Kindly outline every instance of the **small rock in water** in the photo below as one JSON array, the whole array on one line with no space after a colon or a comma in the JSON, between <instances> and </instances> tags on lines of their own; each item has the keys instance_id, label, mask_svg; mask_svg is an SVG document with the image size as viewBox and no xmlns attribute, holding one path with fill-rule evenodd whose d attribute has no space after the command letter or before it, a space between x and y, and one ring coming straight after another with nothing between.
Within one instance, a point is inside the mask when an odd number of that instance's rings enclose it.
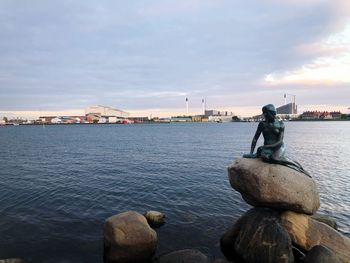
<instances>
[{"instance_id":1,"label":"small rock in water","mask_svg":"<svg viewBox=\"0 0 350 263\"><path fill-rule=\"evenodd\" d=\"M165 223L165 214L157 211L154 211L150 210L152 211L147 211L144 215L146 218L150 226L155 227L159 227Z\"/></svg>"},{"instance_id":2,"label":"small rock in water","mask_svg":"<svg viewBox=\"0 0 350 263\"><path fill-rule=\"evenodd\" d=\"M105 222L104 227L104 263L133 263L138 262L142 263L149 262L155 253L157 244L157 234L149 225L143 215L133 211L130 211L109 217Z\"/></svg>"},{"instance_id":3,"label":"small rock in water","mask_svg":"<svg viewBox=\"0 0 350 263\"><path fill-rule=\"evenodd\" d=\"M209 261L208 257L199 251L195 249L185 249L183 250L176 251L160 256L159 259L155 262L160 263L209 263Z\"/></svg>"}]
</instances>

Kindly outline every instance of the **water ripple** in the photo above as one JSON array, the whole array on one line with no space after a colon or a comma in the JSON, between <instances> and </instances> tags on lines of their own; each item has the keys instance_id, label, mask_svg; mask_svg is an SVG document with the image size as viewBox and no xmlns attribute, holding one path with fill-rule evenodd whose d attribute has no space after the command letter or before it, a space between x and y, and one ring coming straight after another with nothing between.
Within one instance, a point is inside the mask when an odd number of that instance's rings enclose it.
<instances>
[{"instance_id":1,"label":"water ripple","mask_svg":"<svg viewBox=\"0 0 350 263\"><path fill-rule=\"evenodd\" d=\"M0 129L0 214L0 229L2 238L0 242L0 257L23 257L32 262L102 262L102 224L108 216L128 210L143 212L152 209L163 211L167 216L167 223L157 231L159 239L158 254L171 250L196 247L209 254L220 256L219 241L220 237L240 215L250 208L229 185L226 168L231 161L249 150L251 140L256 128L256 123L208 124L132 125L49 126L44 129L39 126L19 126ZM342 233L350 236L350 198L348 194L350 167L349 157L350 141L350 126L347 122L293 123L286 123L287 156L299 160L316 181L320 192L321 202L320 212L336 217Z\"/></svg>"}]
</instances>

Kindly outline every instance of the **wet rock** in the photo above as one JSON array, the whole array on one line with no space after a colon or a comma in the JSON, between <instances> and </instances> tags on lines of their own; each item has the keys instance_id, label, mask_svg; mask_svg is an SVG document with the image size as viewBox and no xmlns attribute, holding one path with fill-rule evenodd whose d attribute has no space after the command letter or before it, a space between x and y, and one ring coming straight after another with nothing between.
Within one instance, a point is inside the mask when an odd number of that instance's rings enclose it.
<instances>
[{"instance_id":1,"label":"wet rock","mask_svg":"<svg viewBox=\"0 0 350 263\"><path fill-rule=\"evenodd\" d=\"M309 252L313 247L318 245L322 245L332 250L342 262L350 262L350 239L341 234L337 231L325 224L317 221L306 215L293 212L287 211L281 214L281 223L288 232L293 242L299 247Z\"/></svg>"},{"instance_id":2,"label":"wet rock","mask_svg":"<svg viewBox=\"0 0 350 263\"><path fill-rule=\"evenodd\" d=\"M148 222L151 227L159 227L165 223L165 214L157 211L154 211L150 210L152 211L147 211L144 215L146 218Z\"/></svg>"},{"instance_id":3,"label":"wet rock","mask_svg":"<svg viewBox=\"0 0 350 263\"><path fill-rule=\"evenodd\" d=\"M137 212L130 211L109 217L105 222L104 227L104 263L112 263L147 262L151 259L155 252L157 244L157 233L149 226L145 217Z\"/></svg>"},{"instance_id":4,"label":"wet rock","mask_svg":"<svg viewBox=\"0 0 350 263\"><path fill-rule=\"evenodd\" d=\"M329 216L316 214L317 215L313 215L312 218L313 219L326 224L333 228L333 229L337 230L338 228L337 223L335 218Z\"/></svg>"},{"instance_id":5,"label":"wet rock","mask_svg":"<svg viewBox=\"0 0 350 263\"><path fill-rule=\"evenodd\" d=\"M159 259L155 262L160 263L208 263L210 262L207 256L200 252L200 251L193 249L186 249L182 250L176 251L160 256Z\"/></svg>"},{"instance_id":6,"label":"wet rock","mask_svg":"<svg viewBox=\"0 0 350 263\"><path fill-rule=\"evenodd\" d=\"M319 194L315 183L312 178L305 175L283 165L271 164L263 162L259 159L252 159L242 158L233 162L228 168L230 184L236 190L241 193L244 200L251 205L258 207L268 207L278 209L288 210L308 214L312 214L316 212L320 205Z\"/></svg>"},{"instance_id":7,"label":"wet rock","mask_svg":"<svg viewBox=\"0 0 350 263\"><path fill-rule=\"evenodd\" d=\"M279 213L270 209L259 208L255 208L250 210L239 219L231 230L225 234L221 240L221 245L222 249L225 244L224 252L225 256L237 253L245 262L249 263L262 262L266 263L279 262L290 263L294 262L294 257L292 251L292 245L291 240L287 232L279 223ZM230 241L230 236L234 238Z\"/></svg>"},{"instance_id":8,"label":"wet rock","mask_svg":"<svg viewBox=\"0 0 350 263\"><path fill-rule=\"evenodd\" d=\"M307 255L304 261L304 263L341 263L341 262L333 251L328 248L324 246L319 245L312 248Z\"/></svg>"},{"instance_id":9,"label":"wet rock","mask_svg":"<svg viewBox=\"0 0 350 263\"><path fill-rule=\"evenodd\" d=\"M235 223L231 229L227 230L221 238L220 241L220 245L221 251L226 258L231 261L239 262L243 262L243 259L236 252L234 248L236 239L239 232L239 224Z\"/></svg>"}]
</instances>

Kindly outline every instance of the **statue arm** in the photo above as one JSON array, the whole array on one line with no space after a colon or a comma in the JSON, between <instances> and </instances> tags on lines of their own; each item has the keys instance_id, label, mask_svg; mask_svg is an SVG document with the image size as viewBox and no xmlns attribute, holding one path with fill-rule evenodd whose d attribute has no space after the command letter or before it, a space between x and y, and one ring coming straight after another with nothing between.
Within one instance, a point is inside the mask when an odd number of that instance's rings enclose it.
<instances>
[{"instance_id":1,"label":"statue arm","mask_svg":"<svg viewBox=\"0 0 350 263\"><path fill-rule=\"evenodd\" d=\"M254 152L254 150L256 146L256 144L259 138L261 133L262 133L263 126L264 125L260 122L258 126L257 130L252 141L251 146L250 154L253 154Z\"/></svg>"}]
</instances>

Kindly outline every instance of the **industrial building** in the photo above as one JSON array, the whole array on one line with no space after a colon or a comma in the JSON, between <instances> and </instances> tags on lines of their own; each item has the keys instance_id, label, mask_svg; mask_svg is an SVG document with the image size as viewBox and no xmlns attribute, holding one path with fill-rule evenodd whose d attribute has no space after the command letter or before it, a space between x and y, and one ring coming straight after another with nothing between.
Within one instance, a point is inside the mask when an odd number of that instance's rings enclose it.
<instances>
[{"instance_id":1,"label":"industrial building","mask_svg":"<svg viewBox=\"0 0 350 263\"><path fill-rule=\"evenodd\" d=\"M210 122L231 122L233 121L234 113L232 112L225 111L209 110L205 110L205 116L208 120Z\"/></svg>"},{"instance_id":2,"label":"industrial building","mask_svg":"<svg viewBox=\"0 0 350 263\"><path fill-rule=\"evenodd\" d=\"M91 106L85 109L85 112L86 116L92 115L101 116L111 117L124 118L128 118L130 114L127 112L117 109L107 106L97 105L95 106Z\"/></svg>"},{"instance_id":3,"label":"industrial building","mask_svg":"<svg viewBox=\"0 0 350 263\"><path fill-rule=\"evenodd\" d=\"M277 114L282 115L296 115L297 113L297 104L296 106L295 102L290 102L292 103L289 103L279 107L276 109L277 113Z\"/></svg>"}]
</instances>

